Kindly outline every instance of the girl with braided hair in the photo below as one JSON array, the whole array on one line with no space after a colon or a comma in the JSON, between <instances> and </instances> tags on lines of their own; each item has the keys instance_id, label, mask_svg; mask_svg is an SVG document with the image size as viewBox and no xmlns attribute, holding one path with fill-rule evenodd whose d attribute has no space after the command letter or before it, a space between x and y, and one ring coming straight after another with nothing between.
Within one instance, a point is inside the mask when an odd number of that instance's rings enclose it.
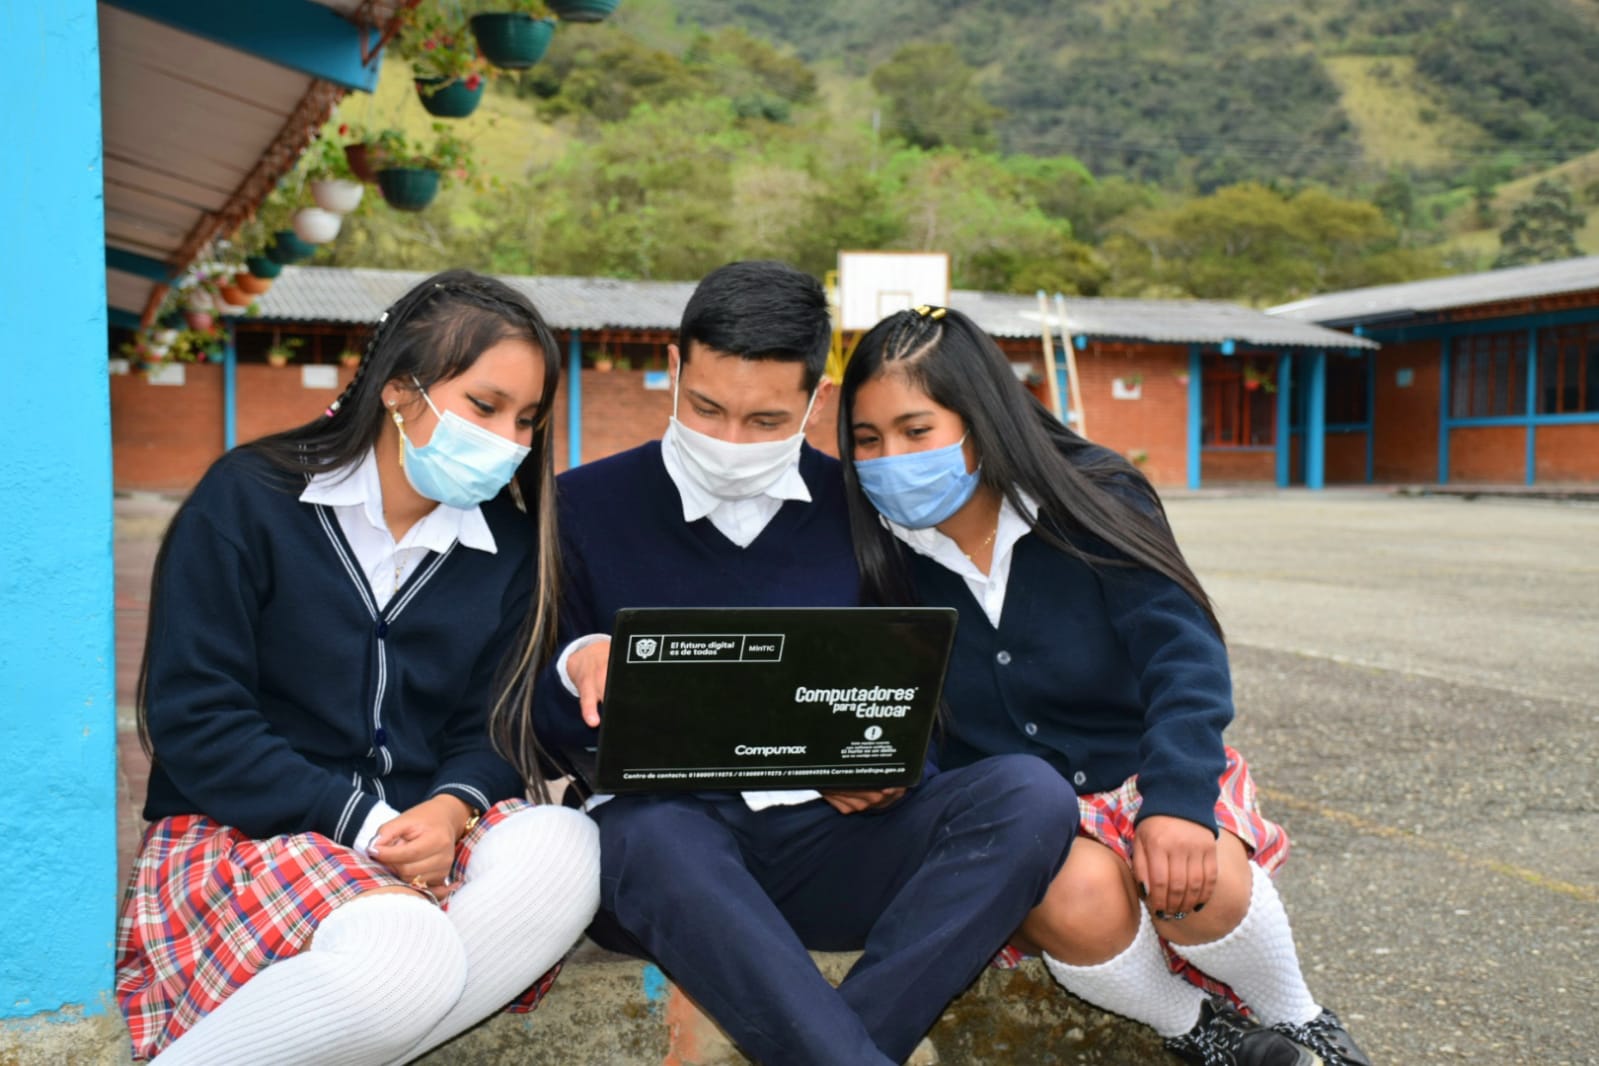
<instances>
[{"instance_id":1,"label":"girl with braided hair","mask_svg":"<svg viewBox=\"0 0 1599 1066\"><path fill-rule=\"evenodd\" d=\"M554 641L559 560L553 522L551 417L560 373L554 338L531 302L507 285L463 270L426 279L381 316L351 384L320 419L236 449L215 462L174 518L156 560L138 702L140 735L153 759L144 814L151 822L119 919L116 988L138 1058L166 1064L276 1062L407 1062L501 1008L532 1010L598 906L598 841L592 822L578 812L524 798L548 799L530 719L531 685Z\"/></svg>"},{"instance_id":2,"label":"girl with braided hair","mask_svg":"<svg viewBox=\"0 0 1599 1066\"><path fill-rule=\"evenodd\" d=\"M999 754L1034 754L1052 764L1078 792L1080 831L1058 876L1017 934L1021 946L1043 952L1050 974L1081 999L1151 1025L1180 1059L1203 1066L1311 1066L1370 1066L1337 1017L1314 1000L1303 979L1286 913L1269 876L1286 858L1288 838L1260 812L1246 763L1222 738L1234 712L1225 642L1207 596L1182 556L1154 489L1131 463L1069 430L1028 394L993 340L958 311L924 307L890 316L863 336L843 377L838 424L854 543L868 602L954 606L961 616L944 694L950 718L937 759L946 770ZM1219 994L1224 985L1254 1013L1247 1018ZM1166 948L1193 979L1184 981L1169 965Z\"/></svg>"}]
</instances>

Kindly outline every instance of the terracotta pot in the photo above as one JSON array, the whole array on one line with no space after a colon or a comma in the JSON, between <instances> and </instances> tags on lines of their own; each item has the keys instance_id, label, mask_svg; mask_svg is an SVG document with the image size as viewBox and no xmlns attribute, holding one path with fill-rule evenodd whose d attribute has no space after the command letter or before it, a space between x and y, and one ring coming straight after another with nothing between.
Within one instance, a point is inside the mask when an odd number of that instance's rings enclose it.
<instances>
[{"instance_id":1,"label":"terracotta pot","mask_svg":"<svg viewBox=\"0 0 1599 1066\"><path fill-rule=\"evenodd\" d=\"M377 172L382 166L382 153L374 146L362 143L344 146L345 156L351 170L361 181L371 183L376 181Z\"/></svg>"},{"instance_id":2,"label":"terracotta pot","mask_svg":"<svg viewBox=\"0 0 1599 1066\"><path fill-rule=\"evenodd\" d=\"M239 274L235 277L234 284L245 293L252 295L260 295L269 291L273 283L272 278L259 277L249 272Z\"/></svg>"},{"instance_id":3,"label":"terracotta pot","mask_svg":"<svg viewBox=\"0 0 1599 1066\"><path fill-rule=\"evenodd\" d=\"M360 353L345 353L340 356L340 364L346 367L354 368L359 366L361 359Z\"/></svg>"},{"instance_id":4,"label":"terracotta pot","mask_svg":"<svg viewBox=\"0 0 1599 1066\"><path fill-rule=\"evenodd\" d=\"M360 182L336 179L311 181L310 186L313 198L320 209L342 215L349 213L359 206L365 188Z\"/></svg>"},{"instance_id":5,"label":"terracotta pot","mask_svg":"<svg viewBox=\"0 0 1599 1066\"><path fill-rule=\"evenodd\" d=\"M253 302L250 294L236 284L228 284L221 286L219 293L224 304L241 312L246 309Z\"/></svg>"},{"instance_id":6,"label":"terracotta pot","mask_svg":"<svg viewBox=\"0 0 1599 1066\"><path fill-rule=\"evenodd\" d=\"M188 310L183 313L189 329L196 331L207 331L213 328L215 323L214 315L210 311Z\"/></svg>"},{"instance_id":7,"label":"terracotta pot","mask_svg":"<svg viewBox=\"0 0 1599 1066\"><path fill-rule=\"evenodd\" d=\"M267 355L267 361L270 366L278 368L286 367L288 362L288 357L280 354L272 353Z\"/></svg>"}]
</instances>

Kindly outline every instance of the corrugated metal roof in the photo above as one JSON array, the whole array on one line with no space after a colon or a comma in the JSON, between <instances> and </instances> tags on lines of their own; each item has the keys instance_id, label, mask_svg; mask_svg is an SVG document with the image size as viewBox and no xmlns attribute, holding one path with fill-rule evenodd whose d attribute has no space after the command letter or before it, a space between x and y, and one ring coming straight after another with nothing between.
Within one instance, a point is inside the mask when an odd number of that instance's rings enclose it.
<instances>
[{"instance_id":1,"label":"corrugated metal roof","mask_svg":"<svg viewBox=\"0 0 1599 1066\"><path fill-rule=\"evenodd\" d=\"M1123 300L1076 298L1065 301L1071 332L1095 337L1154 341L1160 343L1219 343L1225 340L1264 347L1375 348L1375 342L1230 304L1211 301ZM500 278L529 295L553 329L676 329L695 283L553 276ZM352 268L288 267L260 302L262 320L369 323L426 273ZM992 335L1011 338L1039 336L1040 322L1036 297L954 289L949 301Z\"/></svg>"},{"instance_id":2,"label":"corrugated metal roof","mask_svg":"<svg viewBox=\"0 0 1599 1066\"><path fill-rule=\"evenodd\" d=\"M1261 347L1374 348L1373 342L1316 326L1268 316L1260 311L1220 301L1107 299L1077 297L1064 300L1069 330L1073 335L1179 344L1216 344L1228 340ZM1040 315L1037 298L1033 296L954 290L950 304L968 314L994 336L1029 337L1040 334ZM1051 316L1056 305L1050 300Z\"/></svg>"},{"instance_id":3,"label":"corrugated metal roof","mask_svg":"<svg viewBox=\"0 0 1599 1066\"><path fill-rule=\"evenodd\" d=\"M1266 313L1283 318L1334 325L1350 325L1410 317L1426 313L1470 306L1599 289L1599 255L1495 270L1474 274L1350 290L1317 296L1271 308Z\"/></svg>"}]
</instances>

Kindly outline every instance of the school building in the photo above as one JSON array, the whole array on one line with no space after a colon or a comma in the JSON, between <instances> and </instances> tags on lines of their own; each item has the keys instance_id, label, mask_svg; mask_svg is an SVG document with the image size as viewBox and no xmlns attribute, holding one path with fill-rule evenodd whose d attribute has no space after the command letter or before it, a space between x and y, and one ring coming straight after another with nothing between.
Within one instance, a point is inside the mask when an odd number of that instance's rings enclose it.
<instances>
[{"instance_id":1,"label":"school building","mask_svg":"<svg viewBox=\"0 0 1599 1066\"><path fill-rule=\"evenodd\" d=\"M1225 303L1073 298L1049 308L1062 307L1074 350L1081 424L1090 437L1129 456L1159 485L1176 487L1244 483L1319 485L1363 477L1369 459L1322 412L1344 410L1351 383L1364 384L1375 341ZM361 348L368 328L386 306L425 275L416 272L288 266L260 303L260 317L233 319L233 341L217 363L167 367L152 376L118 365L110 379L116 486L121 490L185 492L218 454L236 443L309 420L322 411L354 371L339 364L340 353ZM532 299L565 345L565 397L556 417L562 467L599 458L660 436L671 409L666 353L694 284L565 277L506 277ZM1022 381L1047 402L1042 315L1034 297L955 290L949 300L996 338ZM279 368L266 363L266 350L290 337L303 341L295 361ZM836 454L836 427L826 415L810 436L814 445ZM1059 391L1071 394L1059 328L1051 330Z\"/></svg>"},{"instance_id":2,"label":"school building","mask_svg":"<svg viewBox=\"0 0 1599 1066\"><path fill-rule=\"evenodd\" d=\"M1550 485L1599 482L1599 256L1322 295L1271 309L1272 316L1347 331L1380 342L1363 395L1351 400L1349 415L1365 415L1346 432L1364 440L1369 458L1365 481L1438 483Z\"/></svg>"}]
</instances>

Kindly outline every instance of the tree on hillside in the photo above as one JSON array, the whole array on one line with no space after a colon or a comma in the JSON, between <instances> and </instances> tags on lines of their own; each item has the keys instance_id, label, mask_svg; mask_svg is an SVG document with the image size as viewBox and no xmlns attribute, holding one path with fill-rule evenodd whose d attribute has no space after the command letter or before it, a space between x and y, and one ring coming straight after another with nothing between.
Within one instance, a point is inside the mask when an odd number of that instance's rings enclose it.
<instances>
[{"instance_id":1,"label":"tree on hillside","mask_svg":"<svg viewBox=\"0 0 1599 1066\"><path fill-rule=\"evenodd\" d=\"M962 60L959 51L949 43L916 42L903 47L888 61L872 72L871 83L887 102L885 129L914 147L930 149L943 147L986 148L993 144L993 126L1004 112L987 102L975 84L975 71Z\"/></svg>"},{"instance_id":2,"label":"tree on hillside","mask_svg":"<svg viewBox=\"0 0 1599 1066\"><path fill-rule=\"evenodd\" d=\"M1492 265L1496 268L1514 266L1572 258L1581 254L1576 241L1576 234L1586 222L1586 215L1576 208L1570 186L1562 180L1545 179L1538 182L1529 198L1513 208L1509 223L1500 234L1501 252Z\"/></svg>"},{"instance_id":3,"label":"tree on hillside","mask_svg":"<svg viewBox=\"0 0 1599 1066\"><path fill-rule=\"evenodd\" d=\"M1425 274L1429 260L1426 253L1398 248L1396 230L1373 203L1343 199L1313 187L1290 196L1257 183L1225 187L1211 195L1134 217L1103 248L1112 268L1114 294L1175 295L1235 300L1262 305L1321 292L1403 280Z\"/></svg>"}]
</instances>

